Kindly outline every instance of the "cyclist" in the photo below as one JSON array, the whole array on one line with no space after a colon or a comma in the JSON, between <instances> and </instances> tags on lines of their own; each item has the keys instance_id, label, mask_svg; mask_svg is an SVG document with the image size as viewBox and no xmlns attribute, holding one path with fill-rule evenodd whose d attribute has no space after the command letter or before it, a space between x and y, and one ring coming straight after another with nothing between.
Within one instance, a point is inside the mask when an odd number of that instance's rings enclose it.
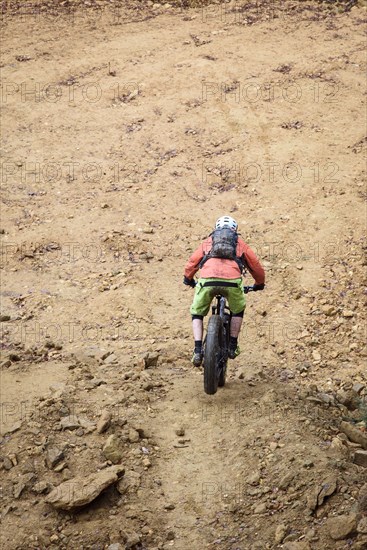
<instances>
[{"instance_id":1,"label":"cyclist","mask_svg":"<svg viewBox=\"0 0 367 550\"><path fill-rule=\"evenodd\" d=\"M194 299L190 309L195 345L192 361L195 367L199 367L203 359L202 345L203 331L203 318L208 313L213 297L218 294L226 296L232 315L230 330L229 358L233 359L239 355L240 351L238 340L246 304L242 283L242 272L246 268L255 280L254 291L263 290L265 286L265 272L254 252L237 234L238 223L230 216L222 216L216 220L214 231L200 245L190 257L185 267L183 283L192 287L196 285ZM200 278L196 284L193 278L198 270L200 270Z\"/></svg>"}]
</instances>

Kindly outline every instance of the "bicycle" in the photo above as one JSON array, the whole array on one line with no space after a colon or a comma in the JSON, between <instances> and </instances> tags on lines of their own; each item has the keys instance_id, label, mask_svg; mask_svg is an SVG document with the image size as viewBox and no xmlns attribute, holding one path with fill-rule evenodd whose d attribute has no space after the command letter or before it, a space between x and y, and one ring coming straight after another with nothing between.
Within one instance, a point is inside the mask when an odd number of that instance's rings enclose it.
<instances>
[{"instance_id":1,"label":"bicycle","mask_svg":"<svg viewBox=\"0 0 367 550\"><path fill-rule=\"evenodd\" d=\"M230 325L232 315L227 304L226 298L219 294L216 297L216 304L212 305L212 314L208 322L207 332L203 344L203 353L204 357L203 361L204 371L204 389L205 393L212 395L217 392L217 388L225 386L228 356L228 350L230 338ZM245 294L253 290L253 286L243 286Z\"/></svg>"}]
</instances>

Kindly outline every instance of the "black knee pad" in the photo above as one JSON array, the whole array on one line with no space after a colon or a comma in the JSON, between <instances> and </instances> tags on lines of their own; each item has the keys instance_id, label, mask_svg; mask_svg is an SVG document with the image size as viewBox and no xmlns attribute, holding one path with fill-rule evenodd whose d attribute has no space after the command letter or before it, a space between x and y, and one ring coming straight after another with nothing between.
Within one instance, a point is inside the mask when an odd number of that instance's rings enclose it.
<instances>
[{"instance_id":1,"label":"black knee pad","mask_svg":"<svg viewBox=\"0 0 367 550\"><path fill-rule=\"evenodd\" d=\"M243 318L244 314L244 309L243 311L235 314L232 314L232 317L238 317Z\"/></svg>"},{"instance_id":2,"label":"black knee pad","mask_svg":"<svg viewBox=\"0 0 367 550\"><path fill-rule=\"evenodd\" d=\"M197 319L203 320L203 316L201 315L192 315L192 320Z\"/></svg>"}]
</instances>

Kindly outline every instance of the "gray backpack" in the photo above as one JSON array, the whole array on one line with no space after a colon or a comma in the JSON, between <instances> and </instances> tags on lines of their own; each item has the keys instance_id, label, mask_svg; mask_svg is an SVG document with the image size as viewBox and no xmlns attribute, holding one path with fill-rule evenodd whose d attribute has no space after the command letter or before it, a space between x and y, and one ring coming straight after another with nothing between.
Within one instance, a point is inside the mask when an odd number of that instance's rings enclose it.
<instances>
[{"instance_id":1,"label":"gray backpack","mask_svg":"<svg viewBox=\"0 0 367 550\"><path fill-rule=\"evenodd\" d=\"M238 233L235 232L228 228L214 230L210 235L212 239L212 246L209 252L204 256L199 265L201 269L205 262L211 258L221 258L236 261L242 274L244 266L244 258L237 257L236 252L238 240Z\"/></svg>"}]
</instances>

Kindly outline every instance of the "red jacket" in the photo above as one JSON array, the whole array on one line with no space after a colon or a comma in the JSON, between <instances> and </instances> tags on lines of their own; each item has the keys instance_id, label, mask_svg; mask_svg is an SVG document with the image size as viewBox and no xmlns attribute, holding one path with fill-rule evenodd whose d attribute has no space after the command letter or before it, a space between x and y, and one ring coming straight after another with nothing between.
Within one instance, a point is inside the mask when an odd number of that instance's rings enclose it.
<instances>
[{"instance_id":1,"label":"red jacket","mask_svg":"<svg viewBox=\"0 0 367 550\"><path fill-rule=\"evenodd\" d=\"M215 258L210 258L204 264L200 271L200 277L205 278L212 278L235 279L241 277L240 269L236 261L227 259ZM240 238L238 238L236 254L239 258L244 254L248 270L254 279L256 284L263 284L265 281L265 274L264 270L255 254L249 246ZM184 274L187 278L192 279L199 269L199 265L204 255L210 251L212 244L212 238L208 237L195 251L190 257L186 264Z\"/></svg>"}]
</instances>

